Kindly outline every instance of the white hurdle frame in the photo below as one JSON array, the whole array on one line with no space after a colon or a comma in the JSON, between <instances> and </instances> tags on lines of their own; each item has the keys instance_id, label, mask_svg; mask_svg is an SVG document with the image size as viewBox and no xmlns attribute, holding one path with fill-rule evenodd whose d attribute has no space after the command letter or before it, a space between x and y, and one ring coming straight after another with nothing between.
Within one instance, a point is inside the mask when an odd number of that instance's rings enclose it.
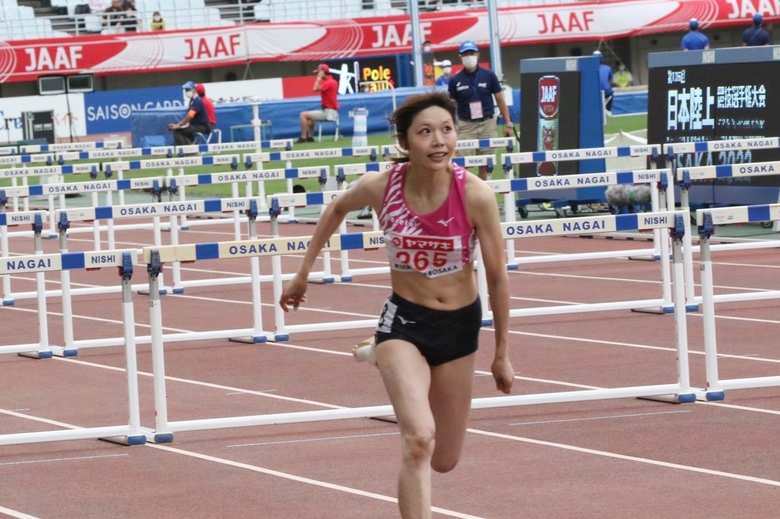
<instances>
[{"instance_id":1,"label":"white hurdle frame","mask_svg":"<svg viewBox=\"0 0 780 519\"><path fill-rule=\"evenodd\" d=\"M156 288L157 276L165 262L220 258L233 258L249 256L279 256L288 253L287 245L291 239L270 239L253 241L212 243L204 247L186 246L144 249L144 261L148 263L150 304L150 321L152 328L152 346L155 410L155 430L149 436L150 441L161 443L172 442L175 432L222 429L227 428L386 416L394 414L391 405L273 414L177 421L169 421L168 417L162 327L162 313ZM472 400L472 409L479 409L540 404L587 401L617 398L646 397L657 397L666 401L681 403L694 402L696 398L690 387L688 359L687 330L681 256L681 234L684 230L682 219L688 217L687 212L664 212L668 217L664 224L658 223L655 227L673 230L674 240L675 327L677 355L677 381L673 383L643 386L484 398ZM375 232L333 236L326 246L331 252L344 246L351 249L374 248L380 244L370 242L379 238ZM320 324L316 330L310 325L295 326L296 331L321 331L363 327L375 327L376 319L365 321L366 326L360 321ZM296 244L307 243L307 238L299 238ZM582 217L566 220L586 222ZM630 217L637 215L618 215Z\"/></svg>"},{"instance_id":2,"label":"white hurdle frame","mask_svg":"<svg viewBox=\"0 0 780 519\"><path fill-rule=\"evenodd\" d=\"M57 441L102 438L127 445L137 445L146 443L146 433L141 429L140 418L137 363L136 355L135 320L130 283L133 272L133 266L137 264L136 255L127 251L111 251L117 260L110 265L120 267L122 295L122 305L126 371L128 402L128 423L124 425L9 434L0 434L0 446ZM0 274L9 271L9 261L25 264L30 262L36 267L26 270L37 275L59 270L63 272L75 269L89 268L91 262L89 258L106 254L100 251L92 253L74 253L22 256L7 260L0 260ZM23 353L24 345L0 346L0 353ZM109 266L102 262L101 266Z\"/></svg>"},{"instance_id":3,"label":"white hurdle frame","mask_svg":"<svg viewBox=\"0 0 780 519\"><path fill-rule=\"evenodd\" d=\"M549 191L587 187L606 187L612 185L649 183L653 194L653 211L657 212L666 207L674 207L674 189L660 190L665 196L661 197L658 186L666 184L671 176L671 171L664 169L596 173L583 173L576 175L564 175L557 177L511 178L486 182L499 194L503 194L505 200L511 204L515 197L514 192L533 192L539 190ZM507 265L509 270L518 270L520 265L613 258L635 258L650 254L652 258L660 260L662 284L662 297L658 312L672 312L671 278L669 262L670 252L668 238L663 236L659 229L653 228L653 233L655 245L653 250L647 249L608 251L585 253L557 254L532 257L518 257L514 255L514 236L506 236L507 245ZM535 229L536 220L524 220L517 222L513 211L505 213L504 227L508 230L514 227L521 231L527 229ZM511 167L506 160L505 171L511 172ZM642 215L651 213L635 213ZM657 249L658 253L653 255Z\"/></svg>"},{"instance_id":4,"label":"white hurdle frame","mask_svg":"<svg viewBox=\"0 0 780 519\"><path fill-rule=\"evenodd\" d=\"M0 259L5 260L10 257L9 244L9 234L7 229L9 226L28 225L33 226L33 230L25 233L36 238L40 238L40 232L35 230L36 214L44 223L48 217L48 213L44 211L5 212L5 206L3 203L0 207ZM15 299L11 285L11 275L7 273L2 275L2 285L3 289L2 306L13 306ZM36 242L36 250L42 245Z\"/></svg>"},{"instance_id":5,"label":"white hurdle frame","mask_svg":"<svg viewBox=\"0 0 780 519\"><path fill-rule=\"evenodd\" d=\"M780 176L780 161L772 161L746 164L692 167L688 168L678 168L676 177L681 190L681 208L689 209L689 195L688 190L693 180L711 180L725 178L746 178L764 176ZM711 251L726 250L745 250L780 247L780 240L758 240L753 242L743 243L726 243L709 246ZM701 303L701 296L695 296L694 283L689 283L687 289L686 296L691 302ZM693 280L693 265L691 260L690 264L686 263L686 276ZM693 246L690 239L686 239L684 246L694 252L699 252L699 247Z\"/></svg>"},{"instance_id":6,"label":"white hurdle frame","mask_svg":"<svg viewBox=\"0 0 780 519\"><path fill-rule=\"evenodd\" d=\"M768 291L752 294L738 294L740 297L714 295L713 269L711 257L710 237L714 232L715 226L765 221L780 222L780 204L744 206L696 210L696 218L699 232L701 285L706 377L707 388L697 392L697 398L708 401L725 399L724 391L730 389L739 389L773 387L780 386L780 376L770 376L724 380L720 379L718 373L718 361L715 316L715 303L729 301L748 301L772 299L780 299L780 290Z\"/></svg>"}]
</instances>

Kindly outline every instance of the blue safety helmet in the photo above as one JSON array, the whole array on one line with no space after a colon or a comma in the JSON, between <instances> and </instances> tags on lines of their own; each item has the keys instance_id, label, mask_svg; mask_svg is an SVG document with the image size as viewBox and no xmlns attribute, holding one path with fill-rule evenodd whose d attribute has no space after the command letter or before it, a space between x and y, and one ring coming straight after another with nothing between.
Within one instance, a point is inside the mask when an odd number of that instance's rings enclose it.
<instances>
[{"instance_id":1,"label":"blue safety helmet","mask_svg":"<svg viewBox=\"0 0 780 519\"><path fill-rule=\"evenodd\" d=\"M195 89L195 83L192 81L187 81L183 86L182 88L186 90L188 90Z\"/></svg>"},{"instance_id":2,"label":"blue safety helmet","mask_svg":"<svg viewBox=\"0 0 780 519\"><path fill-rule=\"evenodd\" d=\"M463 53L471 51L478 52L479 50L477 44L472 40L466 40L461 43L459 50L459 54L463 54Z\"/></svg>"},{"instance_id":3,"label":"blue safety helmet","mask_svg":"<svg viewBox=\"0 0 780 519\"><path fill-rule=\"evenodd\" d=\"M699 26L699 23L697 19L696 18L692 18L689 22L689 28L692 30L697 30Z\"/></svg>"},{"instance_id":4,"label":"blue safety helmet","mask_svg":"<svg viewBox=\"0 0 780 519\"><path fill-rule=\"evenodd\" d=\"M761 14L757 13L753 15L753 23L756 25L760 25L763 21L763 17Z\"/></svg>"}]
</instances>

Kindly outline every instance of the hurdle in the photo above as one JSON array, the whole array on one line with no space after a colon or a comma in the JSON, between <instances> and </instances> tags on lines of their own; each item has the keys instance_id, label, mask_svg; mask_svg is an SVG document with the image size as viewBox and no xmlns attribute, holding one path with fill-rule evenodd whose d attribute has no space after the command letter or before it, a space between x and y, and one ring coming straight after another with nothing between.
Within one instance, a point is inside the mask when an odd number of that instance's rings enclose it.
<instances>
[{"instance_id":1,"label":"hurdle","mask_svg":"<svg viewBox=\"0 0 780 519\"><path fill-rule=\"evenodd\" d=\"M517 165L545 162L578 161L625 157L645 157L652 158L654 163L661 152L661 145L635 145L631 146L607 147L528 152L503 154L501 159L505 169ZM518 207L525 203L533 203L537 201L548 201L550 197L541 197L537 199L523 200L518 200ZM556 214L560 217L565 216L556 209ZM525 217L527 212L521 212L521 216ZM550 178L562 178L557 175ZM666 208L660 207L661 211Z\"/></svg>"},{"instance_id":2,"label":"hurdle","mask_svg":"<svg viewBox=\"0 0 780 519\"><path fill-rule=\"evenodd\" d=\"M39 145L22 145L18 147L21 154L30 153L55 152L62 151L101 149L112 149L121 148L124 143L124 139L115 139L113 140L108 139L101 141L88 141L80 142L62 143Z\"/></svg>"},{"instance_id":3,"label":"hurdle","mask_svg":"<svg viewBox=\"0 0 780 519\"><path fill-rule=\"evenodd\" d=\"M233 242L220 242L187 246L154 248L146 247L142 256L148 265L152 339L155 413L155 428L148 439L158 443L172 442L176 432L223 429L227 428L386 416L394 414L391 405L287 413L174 421L168 419L162 326L162 311L156 289L157 277L165 262L244 257L248 255L267 256L279 256L290 253L307 244L307 239L274 239ZM666 384L483 398L472 400L472 409L481 409L527 405L589 401L619 398L654 397L677 403L694 402L696 397L690 386L689 375L686 314L684 305L681 254L681 236L685 229L682 219L688 217L685 211L662 213L665 221L652 224L661 229L668 229L673 235L674 276L675 288L676 381ZM370 248L382 247L381 236L373 232L334 235L326 245L327 250ZM376 326L376 319L361 321L291 326L286 331L324 331ZM636 221L637 215L619 215L611 217L621 223L614 228L629 228L643 225ZM576 218L567 221L578 221L582 227L589 218ZM549 225L563 225L566 221L552 220Z\"/></svg>"},{"instance_id":4,"label":"hurdle","mask_svg":"<svg viewBox=\"0 0 780 519\"><path fill-rule=\"evenodd\" d=\"M741 178L753 176L780 174L776 168L777 162L735 164L716 166L700 166L696 167L678 166L675 158L676 154L686 154L712 152L728 153L739 151L747 151L761 149L771 149L780 147L780 138L761 138L665 144L664 150L672 164L680 191L681 207L690 209L689 190L694 180L713 180L719 178ZM686 287L686 296L691 300L695 300L694 285L691 281ZM687 278L693 280L693 267L691 259L690 264L686 263L685 270ZM763 171L757 170L747 171L743 169L752 166L766 166L772 171ZM688 233L684 245L686 249L693 250L691 233ZM774 232L780 232L780 224L774 223ZM722 246L712 246L716 248L722 248Z\"/></svg>"},{"instance_id":5,"label":"hurdle","mask_svg":"<svg viewBox=\"0 0 780 519\"><path fill-rule=\"evenodd\" d=\"M47 218L47 213L43 211L13 212L5 213L4 194L5 190L0 190L0 260L5 261L9 261L10 254L9 249L7 226L29 225L33 226L30 234L36 238L36 250L42 250L41 245L38 241L40 238L40 231L37 227L44 224ZM3 293L2 306L12 306L15 300L11 288L11 276L9 272L2 275L3 283Z\"/></svg>"},{"instance_id":6,"label":"hurdle","mask_svg":"<svg viewBox=\"0 0 780 519\"><path fill-rule=\"evenodd\" d=\"M380 148L376 146L365 146L361 147L333 148L306 150L299 150L276 152L249 153L242 156L246 164L271 162L278 161L286 161L286 167L291 169L293 160L326 158L349 157L360 157L369 156L371 161L375 161ZM262 200L261 212L269 209L266 203L266 195L263 184L258 184L258 198ZM288 209L289 222L295 222L294 207ZM293 189L292 180L288 178L287 185L287 191L292 193Z\"/></svg>"},{"instance_id":7,"label":"hurdle","mask_svg":"<svg viewBox=\"0 0 780 519\"><path fill-rule=\"evenodd\" d=\"M706 388L697 392L697 398L708 401L725 399L725 390L771 387L780 386L780 376L771 376L723 380L719 378L715 315L715 303L731 301L750 301L772 299L780 299L780 290L767 291L756 293L721 295L714 295L713 269L711 254L710 238L714 232L715 226L767 221L780 222L780 204L741 206L724 208L700 209L695 212L699 235L701 284L706 378Z\"/></svg>"},{"instance_id":8,"label":"hurdle","mask_svg":"<svg viewBox=\"0 0 780 519\"><path fill-rule=\"evenodd\" d=\"M662 169L595 173L583 173L576 175L564 175L556 177L538 177L497 180L487 181L497 194L504 194L505 199L513 200L515 192L524 192L565 190L580 187L606 187L612 185L649 183L654 194L654 210L658 212L658 206L674 207L674 192L670 189L661 191L665 197L665 204L658 204L660 195L657 186L666 184L666 179L671 177L671 171ZM504 228L513 235L507 235L507 269L518 270L521 265L529 264L577 261L612 258L638 258L652 254L655 250L643 249L548 255L532 257L518 257L514 255L514 236L520 237L527 232L535 233L539 228L535 221L524 224L514 219L514 211L505 214ZM667 260L670 256L668 239L661 238L657 240L659 255L649 255L653 259L661 259L662 299L657 311L661 313L668 313L672 311L670 267ZM505 171L512 171L508 160L505 164ZM656 311L650 308L643 311ZM651 228L655 234L661 235Z\"/></svg>"},{"instance_id":9,"label":"hurdle","mask_svg":"<svg viewBox=\"0 0 780 519\"><path fill-rule=\"evenodd\" d=\"M101 266L118 266L121 279L123 324L124 335L126 379L128 407L128 423L123 425L83 428L64 430L30 432L0 435L0 445L11 445L57 441L102 438L127 445L137 445L146 443L146 435L140 426L140 417L137 362L136 358L135 321L130 284L134 269L137 262L136 255L127 251L111 251L110 255L115 259L110 262L99 261ZM105 256L104 252L92 253L66 253L42 255L21 256L11 259L0 259L0 273L16 272L19 265L25 265L25 272L34 272L38 275L59 270L63 272L78 269L89 269L94 258ZM25 345L0 346L0 353L24 353Z\"/></svg>"},{"instance_id":10,"label":"hurdle","mask_svg":"<svg viewBox=\"0 0 780 519\"><path fill-rule=\"evenodd\" d=\"M53 165L26 167L16 167L0 169L0 178L11 178L12 184L12 188L18 187L17 179L21 178L24 186L28 186L28 177L47 177L56 176L61 179L62 175L71 174L82 174L91 172L96 165L90 164L76 164L72 165ZM53 196L49 196L49 213L53 215L54 209L54 205ZM29 211L29 203L28 198L23 198L23 211ZM55 228L52 226L49 230L48 238L53 238L57 236ZM13 204L14 210L18 210L18 197L15 197ZM60 197L60 203L63 207L65 203L64 192Z\"/></svg>"},{"instance_id":11,"label":"hurdle","mask_svg":"<svg viewBox=\"0 0 780 519\"><path fill-rule=\"evenodd\" d=\"M61 249L67 251L66 235L71 215L75 215L75 222L80 219L131 218L138 212L149 212L159 218L167 214L184 212L194 214L232 210L232 205L239 204L246 209L250 222L249 236L255 237L254 223L257 216L257 199L214 199L183 204L176 202L82 209L82 214L75 214L75 210L58 211L57 215L59 224ZM119 291L113 286L101 286L71 289L69 277L66 272L62 277L62 290L42 291L43 283L39 281L38 288L39 299L45 306L45 297L58 296L63 297L63 318L66 344L62 347L49 348L56 356L76 356L78 349L122 345L125 338L104 338L84 340L74 340L72 334L72 313L70 303L70 296L113 293ZM260 295L260 281L271 281L270 275L263 279L259 274L259 264L256 259L250 262L252 271L250 279L252 292L253 318L252 328L233 329L205 332L167 334L164 339L169 342L208 339L226 339L256 343L266 342L269 336L279 340L285 340L284 336L263 331ZM88 268L98 268L109 265L115 260L115 253L94 251L88 258ZM178 261L174 266L174 288L158 285L159 294L183 292L183 288L177 285ZM189 286L215 286L229 284L222 280L189 281ZM135 337L136 344L145 344L151 342L151 335ZM148 287L148 283L129 286L131 290L144 292ZM188 247L178 244L176 233L172 232L173 247ZM46 312L40 312L42 327L46 324ZM126 251L137 256L138 250ZM162 281L162 271L158 280Z\"/></svg>"}]
</instances>

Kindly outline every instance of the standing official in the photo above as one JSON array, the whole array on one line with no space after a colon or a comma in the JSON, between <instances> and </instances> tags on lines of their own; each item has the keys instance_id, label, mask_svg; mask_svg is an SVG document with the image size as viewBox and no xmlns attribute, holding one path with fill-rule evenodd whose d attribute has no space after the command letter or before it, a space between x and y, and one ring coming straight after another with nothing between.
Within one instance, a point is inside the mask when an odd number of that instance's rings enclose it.
<instances>
[{"instance_id":1,"label":"standing official","mask_svg":"<svg viewBox=\"0 0 780 519\"><path fill-rule=\"evenodd\" d=\"M763 46L771 44L771 40L767 31L762 28L763 16L757 12L753 17L753 24L751 27L744 31L742 38L743 46Z\"/></svg>"},{"instance_id":2,"label":"standing official","mask_svg":"<svg viewBox=\"0 0 780 519\"><path fill-rule=\"evenodd\" d=\"M689 31L682 39L681 46L682 50L688 51L691 50L709 50L709 41L706 35L705 35L699 31L699 23L697 19L693 18L689 22Z\"/></svg>"},{"instance_id":3,"label":"standing official","mask_svg":"<svg viewBox=\"0 0 780 519\"><path fill-rule=\"evenodd\" d=\"M499 80L494 71L478 66L479 50L475 42L471 40L464 40L458 50L464 68L450 79L448 86L450 97L457 101L458 133L460 139L483 139L496 137L497 125L495 113L496 104L505 122L504 133L506 137L513 137L512 122ZM479 178L487 180L486 167L479 167ZM478 148L477 154L490 154L490 148ZM461 155L472 155L474 150L459 150Z\"/></svg>"}]
</instances>

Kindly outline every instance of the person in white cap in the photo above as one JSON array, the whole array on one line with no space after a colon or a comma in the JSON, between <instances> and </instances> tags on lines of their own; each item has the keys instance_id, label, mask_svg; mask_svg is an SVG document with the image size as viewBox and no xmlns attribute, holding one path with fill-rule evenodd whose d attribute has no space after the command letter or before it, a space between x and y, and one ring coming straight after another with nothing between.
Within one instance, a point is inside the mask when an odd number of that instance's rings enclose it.
<instances>
[{"instance_id":1,"label":"person in white cap","mask_svg":"<svg viewBox=\"0 0 780 519\"><path fill-rule=\"evenodd\" d=\"M682 39L681 46L683 51L696 50L709 50L709 41L706 35L700 32L699 27L699 22L696 18L692 18L689 22L689 31Z\"/></svg>"},{"instance_id":2,"label":"person in white cap","mask_svg":"<svg viewBox=\"0 0 780 519\"><path fill-rule=\"evenodd\" d=\"M450 60L443 60L440 64L442 69L442 73L436 80L436 86L448 86L451 76L452 64Z\"/></svg>"},{"instance_id":3,"label":"person in white cap","mask_svg":"<svg viewBox=\"0 0 780 519\"><path fill-rule=\"evenodd\" d=\"M753 15L753 25L744 31L742 38L742 42L743 46L763 46L771 44L771 39L767 31L762 28L763 17L759 12Z\"/></svg>"}]
</instances>

